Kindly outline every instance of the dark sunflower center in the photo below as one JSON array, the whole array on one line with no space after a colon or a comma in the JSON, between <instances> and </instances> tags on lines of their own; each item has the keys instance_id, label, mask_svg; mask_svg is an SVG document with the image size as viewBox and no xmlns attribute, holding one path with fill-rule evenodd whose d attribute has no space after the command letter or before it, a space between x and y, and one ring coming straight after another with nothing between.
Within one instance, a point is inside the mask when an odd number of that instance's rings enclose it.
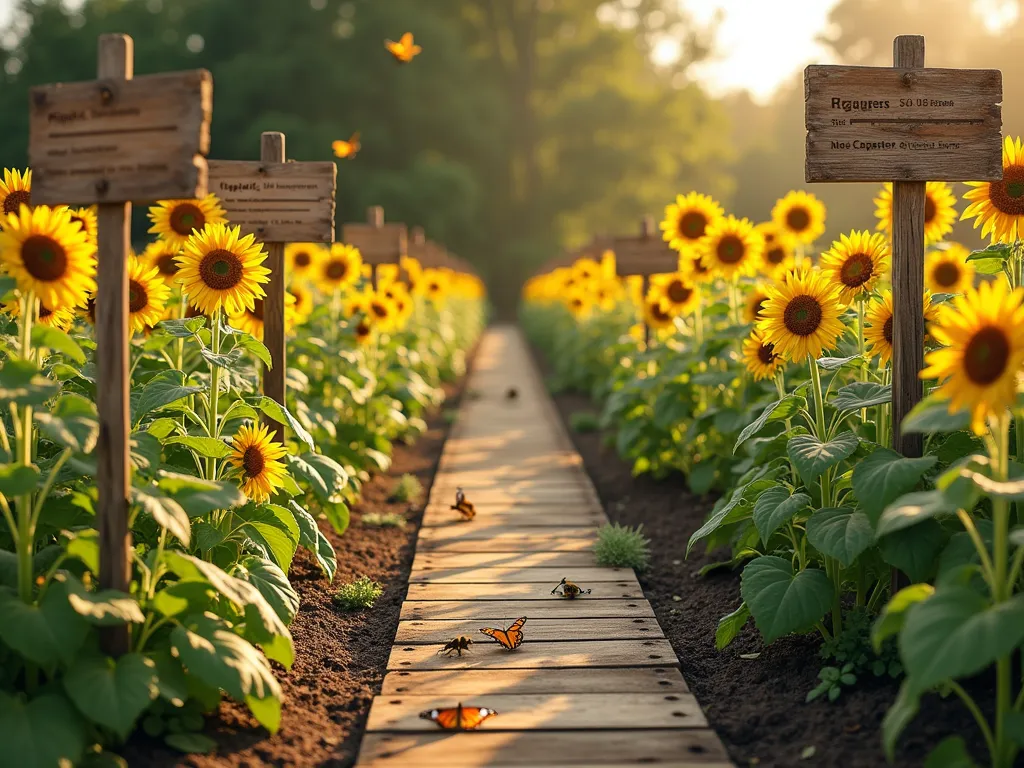
<instances>
[{"instance_id":1,"label":"dark sunflower center","mask_svg":"<svg viewBox=\"0 0 1024 768\"><path fill-rule=\"evenodd\" d=\"M710 271L708 267L703 263L703 259L701 256L697 256L693 259L693 263L694 271L698 274L705 274Z\"/></svg>"},{"instance_id":2,"label":"dark sunflower center","mask_svg":"<svg viewBox=\"0 0 1024 768\"><path fill-rule=\"evenodd\" d=\"M246 475L251 478L261 475L265 468L266 462L263 454L259 447L253 445L248 447L245 451L242 461L243 467Z\"/></svg>"},{"instance_id":3,"label":"dark sunflower center","mask_svg":"<svg viewBox=\"0 0 1024 768\"><path fill-rule=\"evenodd\" d=\"M717 246L716 251L718 257L720 261L726 264L735 264L740 262L744 257L746 249L744 243L738 236L730 234L722 237Z\"/></svg>"},{"instance_id":4,"label":"dark sunflower center","mask_svg":"<svg viewBox=\"0 0 1024 768\"><path fill-rule=\"evenodd\" d=\"M764 308L764 304L768 298L760 295L754 303L753 301L751 306L754 320L760 319Z\"/></svg>"},{"instance_id":5,"label":"dark sunflower center","mask_svg":"<svg viewBox=\"0 0 1024 768\"><path fill-rule=\"evenodd\" d=\"M428 284L428 290L432 293L436 293L440 292L441 288L440 284L436 282L432 282Z\"/></svg>"},{"instance_id":6,"label":"dark sunflower center","mask_svg":"<svg viewBox=\"0 0 1024 768\"><path fill-rule=\"evenodd\" d=\"M251 316L261 321L264 319L264 300L258 298L254 300L253 309L249 310L247 308L247 313Z\"/></svg>"},{"instance_id":7,"label":"dark sunflower center","mask_svg":"<svg viewBox=\"0 0 1024 768\"><path fill-rule=\"evenodd\" d=\"M206 220L204 215L200 208L191 203L178 203L172 210L169 217L170 228L178 234L184 236L190 236L193 230L200 230L205 226Z\"/></svg>"},{"instance_id":8,"label":"dark sunflower center","mask_svg":"<svg viewBox=\"0 0 1024 768\"><path fill-rule=\"evenodd\" d=\"M793 298L788 304L784 312L784 323L787 329L796 336L808 336L817 331L820 326L822 318L822 308L817 299L808 295L800 295Z\"/></svg>"},{"instance_id":9,"label":"dark sunflower center","mask_svg":"<svg viewBox=\"0 0 1024 768\"><path fill-rule=\"evenodd\" d=\"M992 206L1001 212L1010 215L1019 216L1024 215L1024 166L1011 166L1004 169L1002 181L992 182L990 186L989 194Z\"/></svg>"},{"instance_id":10,"label":"dark sunflower center","mask_svg":"<svg viewBox=\"0 0 1024 768\"><path fill-rule=\"evenodd\" d=\"M933 270L933 278L938 285L945 287L953 287L960 281L960 269L956 264L949 262L942 262Z\"/></svg>"},{"instance_id":11,"label":"dark sunflower center","mask_svg":"<svg viewBox=\"0 0 1024 768\"><path fill-rule=\"evenodd\" d=\"M653 318L660 322L665 322L671 319L672 315L662 308L661 304L652 304L650 310L651 314Z\"/></svg>"},{"instance_id":12,"label":"dark sunflower center","mask_svg":"<svg viewBox=\"0 0 1024 768\"><path fill-rule=\"evenodd\" d=\"M365 337L369 335L371 330L370 326L364 321L361 321L358 325L356 329L356 335L359 337Z\"/></svg>"},{"instance_id":13,"label":"dark sunflower center","mask_svg":"<svg viewBox=\"0 0 1024 768\"><path fill-rule=\"evenodd\" d=\"M332 260L326 267L325 273L328 278L335 281L342 280L346 276L348 269L347 263L339 260Z\"/></svg>"},{"instance_id":14,"label":"dark sunflower center","mask_svg":"<svg viewBox=\"0 0 1024 768\"><path fill-rule=\"evenodd\" d=\"M89 319L95 324L96 318L96 306L94 297L88 297L86 304L86 312Z\"/></svg>"},{"instance_id":15,"label":"dark sunflower center","mask_svg":"<svg viewBox=\"0 0 1024 768\"><path fill-rule=\"evenodd\" d=\"M157 260L156 265L160 274L167 276L173 276L178 272L179 267L175 259L175 255L171 253L163 253Z\"/></svg>"},{"instance_id":16,"label":"dark sunflower center","mask_svg":"<svg viewBox=\"0 0 1024 768\"><path fill-rule=\"evenodd\" d=\"M925 223L928 224L935 218L937 211L937 206L930 195L925 198Z\"/></svg>"},{"instance_id":17,"label":"dark sunflower center","mask_svg":"<svg viewBox=\"0 0 1024 768\"><path fill-rule=\"evenodd\" d=\"M688 301L693 294L693 289L686 285L677 279L670 283L666 291L668 297L674 304L682 304Z\"/></svg>"},{"instance_id":18,"label":"dark sunflower center","mask_svg":"<svg viewBox=\"0 0 1024 768\"><path fill-rule=\"evenodd\" d=\"M974 384L985 386L993 383L1003 374L1009 361L1010 345L1006 335L1002 329L992 326L981 328L972 338L964 351L964 367L968 377Z\"/></svg>"},{"instance_id":19,"label":"dark sunflower center","mask_svg":"<svg viewBox=\"0 0 1024 768\"><path fill-rule=\"evenodd\" d=\"M22 258L26 271L34 278L42 282L49 282L57 280L64 276L67 270L67 258L64 248L56 241L46 235L32 235L25 240L21 247Z\"/></svg>"},{"instance_id":20,"label":"dark sunflower center","mask_svg":"<svg viewBox=\"0 0 1024 768\"><path fill-rule=\"evenodd\" d=\"M571 306L577 310L582 308L583 304L582 300L578 298L571 299Z\"/></svg>"},{"instance_id":21,"label":"dark sunflower center","mask_svg":"<svg viewBox=\"0 0 1024 768\"><path fill-rule=\"evenodd\" d=\"M893 316L889 316L883 325L883 335L887 343L891 346L893 343L893 324L894 320Z\"/></svg>"},{"instance_id":22,"label":"dark sunflower center","mask_svg":"<svg viewBox=\"0 0 1024 768\"><path fill-rule=\"evenodd\" d=\"M371 310L376 317L380 319L385 319L388 315L388 309L382 302L371 302Z\"/></svg>"},{"instance_id":23,"label":"dark sunflower center","mask_svg":"<svg viewBox=\"0 0 1024 768\"><path fill-rule=\"evenodd\" d=\"M808 228L811 221L810 214L806 209L799 207L794 207L787 212L786 217L787 226L794 232L801 232Z\"/></svg>"},{"instance_id":24,"label":"dark sunflower center","mask_svg":"<svg viewBox=\"0 0 1024 768\"><path fill-rule=\"evenodd\" d=\"M685 214L680 218L678 228L679 234L688 239L698 239L704 235L707 223L705 216L701 212L691 211Z\"/></svg>"},{"instance_id":25,"label":"dark sunflower center","mask_svg":"<svg viewBox=\"0 0 1024 768\"><path fill-rule=\"evenodd\" d=\"M768 365L772 364L777 357L774 351L774 345L771 343L764 343L759 346L758 353L758 358L763 364Z\"/></svg>"},{"instance_id":26,"label":"dark sunflower center","mask_svg":"<svg viewBox=\"0 0 1024 768\"><path fill-rule=\"evenodd\" d=\"M30 192L22 190L18 190L8 194L3 202L3 211L5 214L18 213L21 205L31 205L31 197Z\"/></svg>"},{"instance_id":27,"label":"dark sunflower center","mask_svg":"<svg viewBox=\"0 0 1024 768\"><path fill-rule=\"evenodd\" d=\"M85 221L82 217L78 216L71 216L70 219L72 223L77 223L80 227L83 232L87 232L87 225Z\"/></svg>"},{"instance_id":28,"label":"dark sunflower center","mask_svg":"<svg viewBox=\"0 0 1024 768\"><path fill-rule=\"evenodd\" d=\"M840 271L841 280L844 285L851 288L859 287L871 279L874 269L873 260L865 253L857 253L849 256L844 263Z\"/></svg>"},{"instance_id":29,"label":"dark sunflower center","mask_svg":"<svg viewBox=\"0 0 1024 768\"><path fill-rule=\"evenodd\" d=\"M136 313L144 309L148 306L148 294L145 287L136 280L129 280L129 309L131 313Z\"/></svg>"},{"instance_id":30,"label":"dark sunflower center","mask_svg":"<svg viewBox=\"0 0 1024 768\"><path fill-rule=\"evenodd\" d=\"M295 254L294 261L295 265L302 268L307 267L311 264L312 260L310 254L306 251L300 251Z\"/></svg>"},{"instance_id":31,"label":"dark sunflower center","mask_svg":"<svg viewBox=\"0 0 1024 768\"><path fill-rule=\"evenodd\" d=\"M765 257L768 263L775 265L781 264L785 260L786 256L785 249L780 246L774 246L766 251Z\"/></svg>"},{"instance_id":32,"label":"dark sunflower center","mask_svg":"<svg viewBox=\"0 0 1024 768\"><path fill-rule=\"evenodd\" d=\"M41 302L39 303L38 318L41 320L46 318L53 314L53 311L45 306Z\"/></svg>"},{"instance_id":33,"label":"dark sunflower center","mask_svg":"<svg viewBox=\"0 0 1024 768\"><path fill-rule=\"evenodd\" d=\"M235 286L241 281L243 274L243 268L240 260L235 254L223 249L213 250L203 258L199 267L200 277L206 285L215 290L229 290Z\"/></svg>"}]
</instances>

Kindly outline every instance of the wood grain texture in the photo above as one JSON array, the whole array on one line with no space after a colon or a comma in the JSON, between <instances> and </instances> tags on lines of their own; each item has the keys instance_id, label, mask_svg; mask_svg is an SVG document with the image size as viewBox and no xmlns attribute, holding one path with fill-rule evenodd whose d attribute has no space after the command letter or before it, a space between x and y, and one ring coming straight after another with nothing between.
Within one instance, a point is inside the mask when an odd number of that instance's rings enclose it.
<instances>
[{"instance_id":1,"label":"wood grain texture","mask_svg":"<svg viewBox=\"0 0 1024 768\"><path fill-rule=\"evenodd\" d=\"M158 199L198 197L207 194L207 169L205 155L209 149L209 125L212 113L212 76L205 69L125 78L118 75L101 74L96 81L36 86L30 91L29 157L33 172L33 203L53 205L62 204L85 205L131 201L150 202Z\"/></svg>"},{"instance_id":2,"label":"wood grain texture","mask_svg":"<svg viewBox=\"0 0 1024 768\"><path fill-rule=\"evenodd\" d=\"M650 618L621 619L595 619L575 618L571 620L555 619L531 619L527 622L529 642L599 640L621 640L659 638L664 636L657 621ZM482 624L476 621L463 620L459 621L400 621L395 640L396 644L425 644L439 648L456 637L464 635L474 638L474 643L487 643L487 638L477 634ZM475 646L470 649L469 654L475 653Z\"/></svg>"},{"instance_id":3,"label":"wood grain texture","mask_svg":"<svg viewBox=\"0 0 1024 768\"><path fill-rule=\"evenodd\" d=\"M507 651L496 643L473 646L473 652L459 657L448 657L437 655L435 647L419 645L397 645L393 648L388 664L388 670L423 671L453 669L516 669L582 667L634 666L647 667L678 666L678 661L669 642L663 639L644 640L616 640L561 642L526 642L515 651Z\"/></svg>"},{"instance_id":4,"label":"wood grain texture","mask_svg":"<svg viewBox=\"0 0 1024 768\"><path fill-rule=\"evenodd\" d=\"M482 723L477 732L519 730L545 731L623 729L707 728L707 721L692 694L661 693L549 694L493 694L473 701L473 705L494 709L498 714ZM425 694L376 698L369 714L367 732L437 733L438 726L429 720L419 717L420 713L434 709L455 706L458 702L448 694Z\"/></svg>"},{"instance_id":5,"label":"wood grain texture","mask_svg":"<svg viewBox=\"0 0 1024 768\"><path fill-rule=\"evenodd\" d=\"M527 583L556 584L564 577L583 586L596 582L622 583L637 584L636 576L630 568L546 568L528 567L494 568L483 567L481 568L429 568L425 570L414 570L410 576L410 582L416 582L443 585L458 584L502 584Z\"/></svg>"},{"instance_id":6,"label":"wood grain texture","mask_svg":"<svg viewBox=\"0 0 1024 768\"><path fill-rule=\"evenodd\" d=\"M407 230L404 224L389 223L378 227L371 224L345 223L342 229L342 238L345 243L359 249L364 262L374 266L386 263L398 263L401 257L407 254Z\"/></svg>"},{"instance_id":7,"label":"wood grain texture","mask_svg":"<svg viewBox=\"0 0 1024 768\"><path fill-rule=\"evenodd\" d=\"M639 667L503 670L498 673L489 670L395 671L386 674L382 687L382 695L402 694L472 696L496 693L510 694L563 693L685 693L688 689L678 667Z\"/></svg>"},{"instance_id":8,"label":"wood grain texture","mask_svg":"<svg viewBox=\"0 0 1024 768\"><path fill-rule=\"evenodd\" d=\"M572 620L576 618L651 618L654 613L647 601L642 599L623 599L589 600L579 598L574 600L562 599L547 601L521 600L491 601L422 601L406 600L403 604L400 615L401 620L484 620L507 624L519 617Z\"/></svg>"},{"instance_id":9,"label":"wood grain texture","mask_svg":"<svg viewBox=\"0 0 1024 768\"><path fill-rule=\"evenodd\" d=\"M436 583L413 582L409 584L407 599L419 601L440 601L463 600L496 601L519 600L581 602L587 600L618 599L643 599L643 592L634 576L625 581L601 582L578 582L582 589L592 589L591 593L571 600L550 593L560 580L561 576L553 580L536 583L523 582L501 583Z\"/></svg>"},{"instance_id":10,"label":"wood grain texture","mask_svg":"<svg viewBox=\"0 0 1024 768\"><path fill-rule=\"evenodd\" d=\"M656 274L672 273L678 271L679 255L662 238L660 233L655 232L645 236L613 238L612 248L616 255L616 266L618 275L622 277L635 275L646 277Z\"/></svg>"},{"instance_id":11,"label":"wood grain texture","mask_svg":"<svg viewBox=\"0 0 1024 768\"><path fill-rule=\"evenodd\" d=\"M285 328L286 270L283 241L272 240L264 245L267 255L266 266L270 271L263 307L264 335L263 342L270 353L272 363L269 367L264 365L262 375L263 394L284 406L286 400L286 351ZM264 132L261 136L261 160L256 165L267 170L285 167L286 155L286 136L279 132ZM285 439L285 426L265 416L263 420L278 442L283 443ZM225 183L224 178L218 178L215 183L215 194L219 195L224 191ZM257 171L256 178L246 182L234 182L238 184L262 183ZM232 209L228 206L228 218L234 224L239 224L234 217ZM260 236L266 234L266 228L257 227ZM239 199L237 195L232 199L237 210ZM216 164L212 164L211 173L216 169ZM333 232L333 220L330 227Z\"/></svg>"},{"instance_id":12,"label":"wood grain texture","mask_svg":"<svg viewBox=\"0 0 1024 768\"><path fill-rule=\"evenodd\" d=\"M597 566L596 557L592 551L569 552L548 552L526 553L513 551L482 553L464 553L426 552L418 551L414 558L412 569L485 568L536 567L552 567L560 569Z\"/></svg>"},{"instance_id":13,"label":"wood grain texture","mask_svg":"<svg viewBox=\"0 0 1024 768\"><path fill-rule=\"evenodd\" d=\"M607 518L601 510L593 507L551 507L547 506L535 507L530 506L494 509L490 507L477 509L477 515L470 524L465 523L458 512L452 510L447 505L428 508L425 512L422 527L450 527L472 525L477 528L502 526L509 527L574 527L595 526L607 523Z\"/></svg>"}]
</instances>

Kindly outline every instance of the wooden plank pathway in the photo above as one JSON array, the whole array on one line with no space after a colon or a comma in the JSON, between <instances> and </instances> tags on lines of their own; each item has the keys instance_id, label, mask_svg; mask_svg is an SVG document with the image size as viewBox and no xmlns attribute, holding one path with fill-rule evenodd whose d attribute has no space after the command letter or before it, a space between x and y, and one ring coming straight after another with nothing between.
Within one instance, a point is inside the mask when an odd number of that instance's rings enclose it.
<instances>
[{"instance_id":1,"label":"wooden plank pathway","mask_svg":"<svg viewBox=\"0 0 1024 768\"><path fill-rule=\"evenodd\" d=\"M532 768L659 766L663 768L732 768L732 764L678 670L678 661L631 569L598 567L592 550L598 527L608 521L517 330L499 326L483 337L464 402L441 459L420 532L411 577L381 694L374 698L357 766L369 768L388 766ZM499 713L475 731L443 731L418 713L459 704L492 708ZM482 626L504 627L526 615L524 645L510 653L478 632ZM464 523L449 507L459 486L477 509L476 519ZM564 576L593 591L571 601L550 593ZM462 657L437 655L443 644L460 635L472 637L475 643Z\"/></svg>"}]
</instances>

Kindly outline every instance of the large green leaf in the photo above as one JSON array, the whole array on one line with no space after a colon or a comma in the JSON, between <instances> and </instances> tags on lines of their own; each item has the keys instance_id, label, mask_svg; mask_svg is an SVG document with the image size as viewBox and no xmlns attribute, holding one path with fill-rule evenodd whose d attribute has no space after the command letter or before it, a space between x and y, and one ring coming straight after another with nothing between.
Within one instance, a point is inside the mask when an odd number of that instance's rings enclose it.
<instances>
[{"instance_id":1,"label":"large green leaf","mask_svg":"<svg viewBox=\"0 0 1024 768\"><path fill-rule=\"evenodd\" d=\"M86 726L69 700L58 693L45 693L26 703L20 698L0 690L0 742L3 746L0 764L7 768L50 768L79 764L87 744Z\"/></svg>"},{"instance_id":2,"label":"large green leaf","mask_svg":"<svg viewBox=\"0 0 1024 768\"><path fill-rule=\"evenodd\" d=\"M956 513L956 507L940 490L932 490L908 493L900 497L886 507L877 523L876 533L879 538L920 524L925 521Z\"/></svg>"},{"instance_id":3,"label":"large green leaf","mask_svg":"<svg viewBox=\"0 0 1024 768\"><path fill-rule=\"evenodd\" d=\"M278 616L286 625L291 624L299 608L299 597L283 571L273 562L259 557L250 556L243 559L236 570L236 576L254 585L274 609Z\"/></svg>"},{"instance_id":4,"label":"large green leaf","mask_svg":"<svg viewBox=\"0 0 1024 768\"><path fill-rule=\"evenodd\" d=\"M90 592L78 578L67 572L58 572L54 577L54 582L62 584L66 590L68 603L72 609L88 623L97 626L115 626L130 623L144 623L145 617L135 597L126 593L113 589Z\"/></svg>"},{"instance_id":5,"label":"large green leaf","mask_svg":"<svg viewBox=\"0 0 1024 768\"><path fill-rule=\"evenodd\" d=\"M953 432L965 429L970 425L971 419L969 411L959 411L951 414L949 400L941 399L934 395L929 395L917 404L903 420L901 427L903 433L919 433L930 434L944 432Z\"/></svg>"},{"instance_id":6,"label":"large green leaf","mask_svg":"<svg viewBox=\"0 0 1024 768\"><path fill-rule=\"evenodd\" d=\"M176 370L168 370L157 373L143 388L137 400L132 417L134 423L149 413L171 405L189 396L205 392L207 388L202 386L194 385L186 385L187 378L183 372Z\"/></svg>"},{"instance_id":7,"label":"large green leaf","mask_svg":"<svg viewBox=\"0 0 1024 768\"><path fill-rule=\"evenodd\" d=\"M969 677L985 669L999 658L1010 655L1024 639L1024 595L1019 594L1002 603L994 605L969 587L946 586L937 590L931 597L908 610L899 641L900 653L912 691L922 693L945 681Z\"/></svg>"},{"instance_id":8,"label":"large green leaf","mask_svg":"<svg viewBox=\"0 0 1024 768\"><path fill-rule=\"evenodd\" d=\"M127 653L116 660L102 656L91 656L78 659L65 675L63 681L65 691L78 708L88 719L112 730L123 739L128 736L138 717L158 694L156 664L141 654Z\"/></svg>"},{"instance_id":9,"label":"large green leaf","mask_svg":"<svg viewBox=\"0 0 1024 768\"><path fill-rule=\"evenodd\" d=\"M790 490L782 486L767 489L757 500L753 509L753 521L763 542L767 543L772 534L795 516L807 508L811 500L807 494L803 493L790 494Z\"/></svg>"},{"instance_id":10,"label":"large green leaf","mask_svg":"<svg viewBox=\"0 0 1024 768\"><path fill-rule=\"evenodd\" d=\"M315 450L315 444L311 435L293 415L290 411L269 397L263 396L249 400L250 404L277 423L284 424L291 428L297 438L306 445L311 451Z\"/></svg>"},{"instance_id":11,"label":"large green leaf","mask_svg":"<svg viewBox=\"0 0 1024 768\"><path fill-rule=\"evenodd\" d=\"M318 469L308 462L304 456L297 456L293 454L288 454L284 458L292 474L306 481L316 497L322 501L328 501L332 493Z\"/></svg>"},{"instance_id":12,"label":"large green leaf","mask_svg":"<svg viewBox=\"0 0 1024 768\"><path fill-rule=\"evenodd\" d=\"M891 598L875 622L872 629L872 640L876 653L880 652L883 643L887 638L899 634L904 624L908 610L913 606L931 597L936 589L932 585L925 583L920 583L911 585L902 589Z\"/></svg>"},{"instance_id":13,"label":"large green leaf","mask_svg":"<svg viewBox=\"0 0 1024 768\"><path fill-rule=\"evenodd\" d=\"M151 487L132 487L131 492L131 500L145 512L150 515L159 526L165 529L179 540L187 547L191 542L191 523L188 515L178 502L160 493L158 489Z\"/></svg>"},{"instance_id":14,"label":"large green leaf","mask_svg":"<svg viewBox=\"0 0 1024 768\"><path fill-rule=\"evenodd\" d=\"M759 478L735 489L727 501L718 505L705 522L690 538L687 545L687 555L695 544L723 526L738 522L751 514L751 504L753 499L774 486L774 480Z\"/></svg>"},{"instance_id":15,"label":"large green leaf","mask_svg":"<svg viewBox=\"0 0 1024 768\"><path fill-rule=\"evenodd\" d=\"M41 324L35 324L32 329L31 341L34 348L44 347L60 353L82 366L86 361L86 357L80 346L69 336L58 328Z\"/></svg>"},{"instance_id":16,"label":"large green leaf","mask_svg":"<svg viewBox=\"0 0 1024 768\"><path fill-rule=\"evenodd\" d=\"M272 734L276 733L280 726L282 710L282 703L279 697L268 696L262 699L251 697L246 697L245 702L255 719Z\"/></svg>"},{"instance_id":17,"label":"large green leaf","mask_svg":"<svg viewBox=\"0 0 1024 768\"><path fill-rule=\"evenodd\" d=\"M750 611L745 601L734 611L720 619L716 628L715 643L717 650L722 650L730 644L744 627L750 617Z\"/></svg>"},{"instance_id":18,"label":"large green leaf","mask_svg":"<svg viewBox=\"0 0 1024 768\"><path fill-rule=\"evenodd\" d=\"M48 667L58 662L71 663L86 637L88 626L69 604L65 586L59 582L53 582L47 590L40 604L27 604L21 601L13 589L0 586L0 637L6 644L26 658L39 664Z\"/></svg>"},{"instance_id":19,"label":"large green leaf","mask_svg":"<svg viewBox=\"0 0 1024 768\"><path fill-rule=\"evenodd\" d=\"M165 439L165 445L180 444L193 451L204 458L223 459L232 455L233 449L224 440L216 438L193 436L176 436Z\"/></svg>"},{"instance_id":20,"label":"large green leaf","mask_svg":"<svg viewBox=\"0 0 1024 768\"><path fill-rule=\"evenodd\" d=\"M306 453L301 456L307 463L314 467L326 485L332 498L337 494L341 492L348 486L350 478L345 470L339 463L327 456L316 453Z\"/></svg>"},{"instance_id":21,"label":"large green leaf","mask_svg":"<svg viewBox=\"0 0 1024 768\"><path fill-rule=\"evenodd\" d=\"M266 551L269 556L286 574L299 544L299 528L293 514L283 507L270 504L264 504L257 506L251 505L238 509L234 513L238 520L244 521L242 529L245 534Z\"/></svg>"},{"instance_id":22,"label":"large green leaf","mask_svg":"<svg viewBox=\"0 0 1024 768\"><path fill-rule=\"evenodd\" d=\"M936 456L927 456L919 458L906 458L897 452L887 448L879 448L856 464L853 472L852 485L860 506L876 525L886 507L900 496L912 490L924 475L936 462Z\"/></svg>"},{"instance_id":23,"label":"large green leaf","mask_svg":"<svg viewBox=\"0 0 1024 768\"><path fill-rule=\"evenodd\" d=\"M869 519L863 512L846 507L822 509L816 512L807 520L806 529L808 542L824 554L837 560L845 567L851 566L858 556L872 545L875 536Z\"/></svg>"},{"instance_id":24,"label":"large green leaf","mask_svg":"<svg viewBox=\"0 0 1024 768\"><path fill-rule=\"evenodd\" d=\"M33 465L26 466L12 463L0 465L0 493L10 499L20 495L29 493L35 489L40 476L39 469Z\"/></svg>"},{"instance_id":25,"label":"large green leaf","mask_svg":"<svg viewBox=\"0 0 1024 768\"><path fill-rule=\"evenodd\" d=\"M840 388L832 398L831 403L837 410L849 412L890 402L891 398L891 385L883 385L872 382L854 382Z\"/></svg>"},{"instance_id":26,"label":"large green leaf","mask_svg":"<svg viewBox=\"0 0 1024 768\"><path fill-rule=\"evenodd\" d=\"M174 319L161 321L158 325L172 336L179 338L188 338L199 332L206 324L206 316L198 315L200 316L182 319Z\"/></svg>"},{"instance_id":27,"label":"large green leaf","mask_svg":"<svg viewBox=\"0 0 1024 768\"><path fill-rule=\"evenodd\" d=\"M828 469L837 465L856 451L860 443L859 439L852 431L846 431L826 443L811 435L802 435L794 437L788 442L787 451L789 457L800 476L806 483L816 479Z\"/></svg>"},{"instance_id":28,"label":"large green leaf","mask_svg":"<svg viewBox=\"0 0 1024 768\"><path fill-rule=\"evenodd\" d=\"M806 398L796 395L789 395L767 405L757 419L745 428L740 434L733 449L734 454L746 440L760 432L769 422L783 420L792 416L801 408L806 407Z\"/></svg>"},{"instance_id":29,"label":"large green leaf","mask_svg":"<svg viewBox=\"0 0 1024 768\"><path fill-rule=\"evenodd\" d=\"M268 348L254 337L247 333L242 333L236 340L237 347L251 353L268 368L272 367L272 359Z\"/></svg>"},{"instance_id":30,"label":"large green leaf","mask_svg":"<svg viewBox=\"0 0 1024 768\"><path fill-rule=\"evenodd\" d=\"M882 723L883 743L886 755L890 763L894 761L896 744L899 736L918 714L920 706L920 696L913 691L909 680L904 680L895 701L886 713Z\"/></svg>"},{"instance_id":31,"label":"large green leaf","mask_svg":"<svg viewBox=\"0 0 1024 768\"><path fill-rule=\"evenodd\" d=\"M823 571L816 569L808 569L794 573L789 560L774 556L761 556L749 562L744 569L741 578L741 596L749 608L766 643L770 643L787 634L805 631L813 627L830 608L833 596L833 585Z\"/></svg>"},{"instance_id":32,"label":"large green leaf","mask_svg":"<svg viewBox=\"0 0 1024 768\"><path fill-rule=\"evenodd\" d=\"M40 374L38 367L32 361L16 358L8 358L0 369L0 403L15 403L19 405L41 406L58 392L59 384Z\"/></svg>"},{"instance_id":33,"label":"large green leaf","mask_svg":"<svg viewBox=\"0 0 1024 768\"><path fill-rule=\"evenodd\" d=\"M879 544L879 549L885 562L905 572L913 582L923 582L929 580L937 571L938 557L947 542L948 535L935 520L927 520L917 526L897 531L882 538Z\"/></svg>"},{"instance_id":34,"label":"large green leaf","mask_svg":"<svg viewBox=\"0 0 1024 768\"><path fill-rule=\"evenodd\" d=\"M180 505L191 518L199 517L216 510L229 510L245 504L247 499L235 483L227 481L211 481L189 475L174 473L161 470L157 473L157 486Z\"/></svg>"},{"instance_id":35,"label":"large green leaf","mask_svg":"<svg viewBox=\"0 0 1024 768\"><path fill-rule=\"evenodd\" d=\"M314 555L322 571L327 578L328 582L332 581L337 568L337 560L333 547L320 529L312 515L293 500L289 500L289 507L294 515L300 531L299 543Z\"/></svg>"},{"instance_id":36,"label":"large green leaf","mask_svg":"<svg viewBox=\"0 0 1024 768\"><path fill-rule=\"evenodd\" d=\"M79 453L90 453L94 450L98 434L98 423L95 405L84 397L71 393L64 393L55 403L51 409L36 411L34 417L43 435L57 444Z\"/></svg>"}]
</instances>

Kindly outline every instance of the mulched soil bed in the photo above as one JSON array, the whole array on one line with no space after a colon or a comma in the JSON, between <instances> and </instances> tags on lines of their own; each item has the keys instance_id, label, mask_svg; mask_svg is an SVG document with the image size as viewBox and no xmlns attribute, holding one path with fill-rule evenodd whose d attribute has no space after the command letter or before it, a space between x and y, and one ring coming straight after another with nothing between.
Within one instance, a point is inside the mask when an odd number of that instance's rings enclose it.
<instances>
[{"instance_id":1,"label":"mulched soil bed","mask_svg":"<svg viewBox=\"0 0 1024 768\"><path fill-rule=\"evenodd\" d=\"M844 768L883 768L886 764L881 745L881 721L898 690L897 681L869 678L832 704L821 700L805 704L805 696L816 684L821 663L816 636L787 637L768 647L762 645L752 621L723 653L714 649L714 637L718 619L739 606L739 571L719 570L698 578L700 567L727 558L727 552L705 554L699 546L684 560L687 539L703 522L715 499L691 495L681 475L657 481L647 476L632 478L629 465L619 458L600 432L573 434L568 425L571 413L595 410L588 398L568 393L555 397L556 405L611 520L626 525L643 524L644 533L652 540L652 566L639 580L681 662L683 675L737 766L765 768L839 767ZM976 757L983 759L986 754L975 724L954 696L948 702L929 695L913 725L902 736L895 766L921 768L928 751L947 735L962 733ZM970 686L982 702L993 701L989 680ZM740 659L740 655L761 653L756 659ZM807 747L814 747L813 756L801 757Z\"/></svg>"},{"instance_id":2,"label":"mulched soil bed","mask_svg":"<svg viewBox=\"0 0 1024 768\"><path fill-rule=\"evenodd\" d=\"M277 667L285 698L281 729L271 738L239 705L224 701L216 718L209 718L205 733L219 742L215 754L187 756L169 751L162 743L137 734L122 752L130 766L188 766L192 768L278 766L328 766L342 768L354 764L373 696L379 693L404 600L423 509L450 426L445 416L457 407L466 380L447 388L444 409L428 418L429 431L410 446L396 445L391 469L364 486L361 501L353 508L350 527L343 536L337 536L325 522L320 524L337 551L338 569L332 585L327 583L311 557L300 549L289 575L301 598L300 610L291 628L295 644L295 664L288 673ZM340 585L365 575L381 584L385 591L372 610L346 613L333 604L331 597ZM388 500L399 478L406 473L416 476L424 486L424 495L415 506ZM391 512L403 513L409 521L404 529L366 527L361 522L364 514Z\"/></svg>"}]
</instances>

